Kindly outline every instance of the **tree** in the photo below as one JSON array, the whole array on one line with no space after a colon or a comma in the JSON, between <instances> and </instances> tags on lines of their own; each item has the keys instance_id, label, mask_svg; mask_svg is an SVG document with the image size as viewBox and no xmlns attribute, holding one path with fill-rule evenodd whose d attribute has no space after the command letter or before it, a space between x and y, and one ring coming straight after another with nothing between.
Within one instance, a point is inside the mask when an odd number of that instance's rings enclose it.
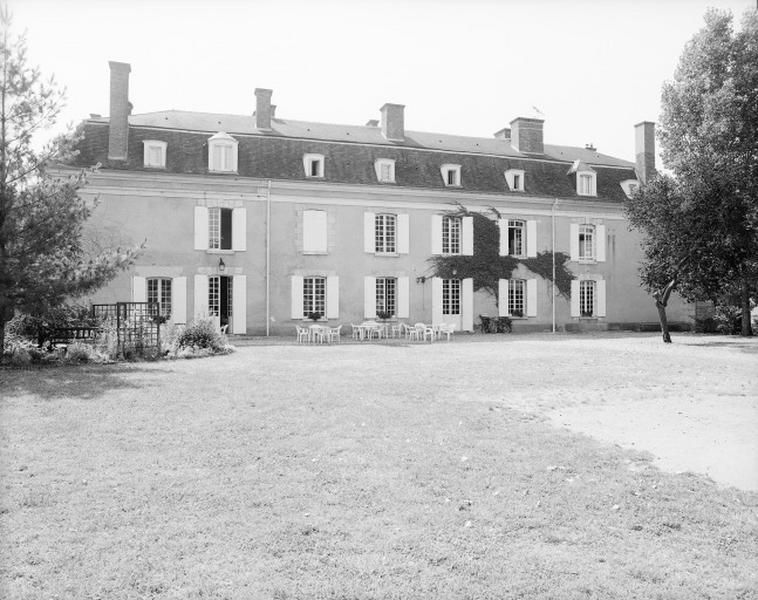
<instances>
[{"instance_id":1,"label":"tree","mask_svg":"<svg viewBox=\"0 0 758 600\"><path fill-rule=\"evenodd\" d=\"M643 283L656 299L665 341L671 342L665 320L665 306L671 292L676 289L688 300L705 299L719 301L738 292L742 311L742 335L751 335L750 298L755 294L758 280L758 11L750 11L745 15L741 32L733 32L731 14L710 9L705 16L705 26L685 47L672 81L664 83L659 134L664 162L674 175L659 176L640 189L626 205L631 224L643 233L644 260L640 270Z\"/></svg>"},{"instance_id":2,"label":"tree","mask_svg":"<svg viewBox=\"0 0 758 600\"><path fill-rule=\"evenodd\" d=\"M63 105L64 95L53 79L43 80L39 69L27 65L25 40L23 36L14 37L10 30L10 16L6 8L0 7L0 155L0 349L4 340L5 326L17 310L40 312L60 304L67 298L83 295L100 287L133 261L139 248L106 250L95 253L85 249L82 237L83 227L94 206L78 196L78 191L87 181L83 171L67 178L55 177L48 172L48 164L71 159L77 139L74 133L59 135L38 152L33 145L33 136L53 125Z\"/></svg>"}]
</instances>

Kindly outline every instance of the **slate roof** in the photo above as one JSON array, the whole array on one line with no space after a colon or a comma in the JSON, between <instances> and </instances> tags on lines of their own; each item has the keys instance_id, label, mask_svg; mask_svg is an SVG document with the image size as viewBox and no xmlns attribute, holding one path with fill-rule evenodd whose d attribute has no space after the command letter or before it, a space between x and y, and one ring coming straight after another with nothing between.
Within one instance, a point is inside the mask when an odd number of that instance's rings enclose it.
<instances>
[{"instance_id":1,"label":"slate roof","mask_svg":"<svg viewBox=\"0 0 758 600\"><path fill-rule=\"evenodd\" d=\"M207 139L220 130L237 137L239 174L243 176L278 179L306 180L301 160L304 153L316 153L325 155L325 182L377 185L373 162L379 157L396 160L396 183L387 185L445 189L439 169L443 163L461 164L461 190L494 193L510 193L503 172L508 169L525 170L525 192L516 195L576 197L575 178L567 173L575 159L593 166L597 172L598 200L621 202L625 197L619 182L635 178L634 163L582 148L545 144L544 155L537 157L517 152L507 139L470 137L422 132L406 131L404 142L389 142L382 136L380 127L315 123L276 118L272 120L272 131L257 130L253 116L169 110L129 116L129 144L127 161L108 163L107 158L109 118L95 117L85 121L85 138L81 144L77 163L83 166L99 162L110 168L142 170L143 139L164 140L168 143L166 172L207 174Z\"/></svg>"}]
</instances>

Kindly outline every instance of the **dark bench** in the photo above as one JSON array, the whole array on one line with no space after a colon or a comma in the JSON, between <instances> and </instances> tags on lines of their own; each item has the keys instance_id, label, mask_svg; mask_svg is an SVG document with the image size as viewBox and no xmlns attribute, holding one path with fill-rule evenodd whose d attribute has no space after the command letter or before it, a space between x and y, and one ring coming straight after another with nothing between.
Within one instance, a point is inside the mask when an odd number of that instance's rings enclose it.
<instances>
[{"instance_id":1,"label":"dark bench","mask_svg":"<svg viewBox=\"0 0 758 600\"><path fill-rule=\"evenodd\" d=\"M47 331L44 337L45 341L49 341L53 347L59 344L69 344L75 342L94 343L101 330L99 327L59 327Z\"/></svg>"}]
</instances>

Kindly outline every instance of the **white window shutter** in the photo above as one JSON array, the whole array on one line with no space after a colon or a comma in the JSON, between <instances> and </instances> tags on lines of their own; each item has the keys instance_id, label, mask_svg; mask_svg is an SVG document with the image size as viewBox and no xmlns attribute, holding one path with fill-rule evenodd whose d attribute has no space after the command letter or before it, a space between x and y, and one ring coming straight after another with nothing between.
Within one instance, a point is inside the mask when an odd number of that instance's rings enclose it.
<instances>
[{"instance_id":1,"label":"white window shutter","mask_svg":"<svg viewBox=\"0 0 758 600\"><path fill-rule=\"evenodd\" d=\"M330 276L326 278L326 315L327 319L338 319L340 314L339 307L339 276Z\"/></svg>"},{"instance_id":2,"label":"white window shutter","mask_svg":"<svg viewBox=\"0 0 758 600\"><path fill-rule=\"evenodd\" d=\"M397 318L409 318L410 312L410 278L406 276L397 278L397 295L396 314Z\"/></svg>"},{"instance_id":3,"label":"white window shutter","mask_svg":"<svg viewBox=\"0 0 758 600\"><path fill-rule=\"evenodd\" d=\"M570 261L579 261L579 224L575 223L570 223ZM571 315L574 316L579 316L577 315Z\"/></svg>"},{"instance_id":4,"label":"white window shutter","mask_svg":"<svg viewBox=\"0 0 758 600\"><path fill-rule=\"evenodd\" d=\"M597 304L597 317L606 317L606 280L600 280L596 282Z\"/></svg>"},{"instance_id":5,"label":"white window shutter","mask_svg":"<svg viewBox=\"0 0 758 600\"><path fill-rule=\"evenodd\" d=\"M232 285L232 334L244 334L247 332L246 311L246 275L234 275Z\"/></svg>"},{"instance_id":6,"label":"white window shutter","mask_svg":"<svg viewBox=\"0 0 758 600\"><path fill-rule=\"evenodd\" d=\"M364 212L364 252L373 254L376 252L375 237L375 213L371 212Z\"/></svg>"},{"instance_id":7,"label":"white window shutter","mask_svg":"<svg viewBox=\"0 0 758 600\"><path fill-rule=\"evenodd\" d=\"M599 262L606 262L606 229L605 225L596 225L596 260Z\"/></svg>"},{"instance_id":8,"label":"white window shutter","mask_svg":"<svg viewBox=\"0 0 758 600\"><path fill-rule=\"evenodd\" d=\"M442 254L442 215L431 215L431 253L434 255L438 255Z\"/></svg>"},{"instance_id":9,"label":"white window shutter","mask_svg":"<svg viewBox=\"0 0 758 600\"><path fill-rule=\"evenodd\" d=\"M400 254L409 254L409 214L397 214L397 252Z\"/></svg>"},{"instance_id":10,"label":"white window shutter","mask_svg":"<svg viewBox=\"0 0 758 600\"><path fill-rule=\"evenodd\" d=\"M302 319L304 315L303 314L303 276L293 275L291 278L291 319Z\"/></svg>"},{"instance_id":11,"label":"white window shutter","mask_svg":"<svg viewBox=\"0 0 758 600\"><path fill-rule=\"evenodd\" d=\"M432 277L432 323L437 324L441 323L443 318L442 309L442 279L438 277Z\"/></svg>"},{"instance_id":12,"label":"white window shutter","mask_svg":"<svg viewBox=\"0 0 758 600\"><path fill-rule=\"evenodd\" d=\"M134 276L132 282L132 294L133 302L147 302L147 295L146 278L142 277Z\"/></svg>"},{"instance_id":13,"label":"white window shutter","mask_svg":"<svg viewBox=\"0 0 758 600\"><path fill-rule=\"evenodd\" d=\"M473 284L473 278L466 278L462 280L461 317L463 331L473 331L473 301L474 297Z\"/></svg>"},{"instance_id":14,"label":"white window shutter","mask_svg":"<svg viewBox=\"0 0 758 600\"><path fill-rule=\"evenodd\" d=\"M171 321L174 323L187 323L187 277L176 277L172 279L171 292L172 297L171 300L172 306Z\"/></svg>"},{"instance_id":15,"label":"white window shutter","mask_svg":"<svg viewBox=\"0 0 758 600\"><path fill-rule=\"evenodd\" d=\"M305 210L303 213L303 252L327 253L327 212L320 210Z\"/></svg>"},{"instance_id":16,"label":"white window shutter","mask_svg":"<svg viewBox=\"0 0 758 600\"><path fill-rule=\"evenodd\" d=\"M528 220L526 223L526 247L527 257L537 257L537 220Z\"/></svg>"},{"instance_id":17,"label":"white window shutter","mask_svg":"<svg viewBox=\"0 0 758 600\"><path fill-rule=\"evenodd\" d=\"M571 281L571 290L570 309L570 313L572 317L580 317L580 281L575 279Z\"/></svg>"},{"instance_id":18,"label":"white window shutter","mask_svg":"<svg viewBox=\"0 0 758 600\"><path fill-rule=\"evenodd\" d=\"M208 276L204 275L194 275L194 313L195 319L208 318Z\"/></svg>"},{"instance_id":19,"label":"white window shutter","mask_svg":"<svg viewBox=\"0 0 758 600\"><path fill-rule=\"evenodd\" d=\"M364 318L376 318L376 278L372 276L364 276Z\"/></svg>"},{"instance_id":20,"label":"white window shutter","mask_svg":"<svg viewBox=\"0 0 758 600\"><path fill-rule=\"evenodd\" d=\"M508 302L509 279L498 279L498 315L501 317L510 316Z\"/></svg>"},{"instance_id":21,"label":"white window shutter","mask_svg":"<svg viewBox=\"0 0 758 600\"><path fill-rule=\"evenodd\" d=\"M508 219L499 219L498 222L500 233L499 240L500 238L500 243L499 256L508 256Z\"/></svg>"},{"instance_id":22,"label":"white window shutter","mask_svg":"<svg viewBox=\"0 0 758 600\"><path fill-rule=\"evenodd\" d=\"M473 256L474 252L473 250L474 246L473 221L473 217L462 217L462 255Z\"/></svg>"},{"instance_id":23,"label":"white window shutter","mask_svg":"<svg viewBox=\"0 0 758 600\"><path fill-rule=\"evenodd\" d=\"M526 282L526 317L537 317L537 291L538 279L528 279Z\"/></svg>"},{"instance_id":24,"label":"white window shutter","mask_svg":"<svg viewBox=\"0 0 758 600\"><path fill-rule=\"evenodd\" d=\"M246 208L242 207L233 209L232 214L232 249L236 251L246 251Z\"/></svg>"},{"instance_id":25,"label":"white window shutter","mask_svg":"<svg viewBox=\"0 0 758 600\"><path fill-rule=\"evenodd\" d=\"M194 210L194 249L199 250L208 250L208 245L209 224L208 217L208 208L203 206L196 206Z\"/></svg>"}]
</instances>

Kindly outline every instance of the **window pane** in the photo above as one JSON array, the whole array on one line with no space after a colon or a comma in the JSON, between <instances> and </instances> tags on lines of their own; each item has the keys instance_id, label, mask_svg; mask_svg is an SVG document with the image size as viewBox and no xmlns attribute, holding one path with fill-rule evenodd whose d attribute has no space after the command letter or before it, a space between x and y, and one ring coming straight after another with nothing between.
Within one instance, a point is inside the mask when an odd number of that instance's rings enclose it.
<instances>
[{"instance_id":1,"label":"window pane","mask_svg":"<svg viewBox=\"0 0 758 600\"><path fill-rule=\"evenodd\" d=\"M524 231L525 225L523 221L512 220L508 222L508 254L515 256L522 256L524 253L524 246L523 242L524 238Z\"/></svg>"},{"instance_id":2,"label":"window pane","mask_svg":"<svg viewBox=\"0 0 758 600\"><path fill-rule=\"evenodd\" d=\"M224 208L219 209L220 215L220 249L232 249L232 209Z\"/></svg>"},{"instance_id":3,"label":"window pane","mask_svg":"<svg viewBox=\"0 0 758 600\"><path fill-rule=\"evenodd\" d=\"M394 253L396 250L396 215L390 214L378 214L375 218L375 251L378 253Z\"/></svg>"},{"instance_id":4,"label":"window pane","mask_svg":"<svg viewBox=\"0 0 758 600\"><path fill-rule=\"evenodd\" d=\"M580 282L580 313L582 317L592 317L594 313L595 289L595 281L591 280L584 280Z\"/></svg>"},{"instance_id":5,"label":"window pane","mask_svg":"<svg viewBox=\"0 0 758 600\"><path fill-rule=\"evenodd\" d=\"M442 315L460 315L460 301L461 281L458 279L442 279Z\"/></svg>"},{"instance_id":6,"label":"window pane","mask_svg":"<svg viewBox=\"0 0 758 600\"><path fill-rule=\"evenodd\" d=\"M377 313L384 312L388 312L393 317L396 312L396 278L376 278L376 307Z\"/></svg>"},{"instance_id":7,"label":"window pane","mask_svg":"<svg viewBox=\"0 0 758 600\"><path fill-rule=\"evenodd\" d=\"M216 207L212 207L208 209L209 229L209 249L219 249L221 242L221 223L220 208Z\"/></svg>"},{"instance_id":8,"label":"window pane","mask_svg":"<svg viewBox=\"0 0 758 600\"><path fill-rule=\"evenodd\" d=\"M321 277L306 277L303 281L303 313L306 317L311 313L317 312L324 316L326 312L325 309L325 297L326 279Z\"/></svg>"},{"instance_id":9,"label":"window pane","mask_svg":"<svg viewBox=\"0 0 758 600\"><path fill-rule=\"evenodd\" d=\"M208 312L209 316L219 316L220 298L220 276L210 276L208 280Z\"/></svg>"},{"instance_id":10,"label":"window pane","mask_svg":"<svg viewBox=\"0 0 758 600\"><path fill-rule=\"evenodd\" d=\"M458 217L443 217L442 222L442 254L460 254L461 236L461 219Z\"/></svg>"},{"instance_id":11,"label":"window pane","mask_svg":"<svg viewBox=\"0 0 758 600\"><path fill-rule=\"evenodd\" d=\"M594 225L581 225L579 228L579 255L580 259L594 259Z\"/></svg>"},{"instance_id":12,"label":"window pane","mask_svg":"<svg viewBox=\"0 0 758 600\"><path fill-rule=\"evenodd\" d=\"M511 315L517 317L522 317L525 313L525 296L524 292L525 288L525 282L522 280L514 280L509 280L508 297L508 310Z\"/></svg>"}]
</instances>

